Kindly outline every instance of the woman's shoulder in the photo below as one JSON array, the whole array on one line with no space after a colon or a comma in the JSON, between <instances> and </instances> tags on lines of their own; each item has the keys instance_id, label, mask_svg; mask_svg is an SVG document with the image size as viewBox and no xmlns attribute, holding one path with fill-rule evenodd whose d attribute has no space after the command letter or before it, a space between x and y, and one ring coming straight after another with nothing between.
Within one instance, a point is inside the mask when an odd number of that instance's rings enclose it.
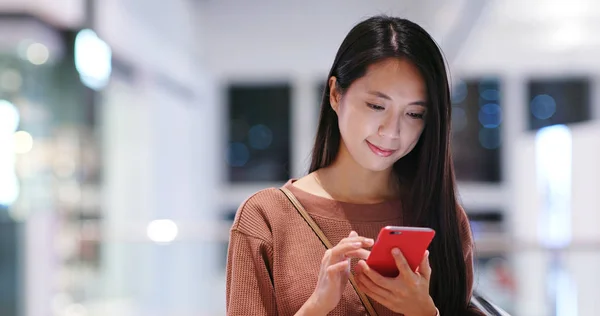
<instances>
[{"instance_id":1,"label":"woman's shoulder","mask_svg":"<svg viewBox=\"0 0 600 316\"><path fill-rule=\"evenodd\" d=\"M289 202L283 192L278 188L272 187L257 191L246 199L240 206L238 210L238 214L262 213L266 215L271 210L281 207L284 203Z\"/></svg>"},{"instance_id":2,"label":"woman's shoulder","mask_svg":"<svg viewBox=\"0 0 600 316\"><path fill-rule=\"evenodd\" d=\"M242 233L248 235L264 239L270 239L272 231L272 226L277 222L285 219L287 206L290 203L285 195L277 188L273 187L260 190L250 196L239 206L231 229Z\"/></svg>"}]
</instances>

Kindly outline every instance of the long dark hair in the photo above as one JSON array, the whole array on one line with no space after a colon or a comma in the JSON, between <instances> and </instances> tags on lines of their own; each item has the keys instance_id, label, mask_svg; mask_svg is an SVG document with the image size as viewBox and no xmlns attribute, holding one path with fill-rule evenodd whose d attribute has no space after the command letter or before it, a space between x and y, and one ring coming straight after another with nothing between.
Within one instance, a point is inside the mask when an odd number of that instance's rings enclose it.
<instances>
[{"instance_id":1,"label":"long dark hair","mask_svg":"<svg viewBox=\"0 0 600 316\"><path fill-rule=\"evenodd\" d=\"M450 93L444 58L436 43L425 30L416 24L405 19L383 16L375 16L356 25L345 38L338 51L328 77L337 77L337 83L335 88L343 94L354 81L365 75L369 65L387 58L402 58L411 62L419 69L427 88L428 112L424 130L415 148L407 155L398 161L393 167L396 177L410 188L410 192L405 200L403 216L407 225L432 227L437 233L430 247L430 263L433 271L430 283L430 293L442 315L460 315L467 314L467 282L466 269L460 236L454 175L450 146L450 120L451 114ZM330 89L325 89L322 99L319 123L311 161L310 172L329 166L336 159L341 139L337 116L330 105Z\"/></svg>"}]
</instances>

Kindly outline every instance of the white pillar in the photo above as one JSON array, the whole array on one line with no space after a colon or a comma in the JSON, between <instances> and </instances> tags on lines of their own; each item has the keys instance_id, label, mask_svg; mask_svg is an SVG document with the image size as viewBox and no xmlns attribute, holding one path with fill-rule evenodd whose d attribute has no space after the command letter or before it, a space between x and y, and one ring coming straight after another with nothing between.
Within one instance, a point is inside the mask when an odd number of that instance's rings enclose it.
<instances>
[{"instance_id":1,"label":"white pillar","mask_svg":"<svg viewBox=\"0 0 600 316\"><path fill-rule=\"evenodd\" d=\"M600 282L600 247L600 231L597 226L600 221L600 166L598 162L600 158L600 123L594 122L573 126L573 157L572 166L573 170L571 210L572 242L572 249L565 253L566 266L576 286L578 310L580 316L596 315L599 307L597 286Z\"/></svg>"},{"instance_id":2,"label":"white pillar","mask_svg":"<svg viewBox=\"0 0 600 316\"><path fill-rule=\"evenodd\" d=\"M292 83L293 88L291 104L291 133L290 137L291 153L291 161L293 168L291 174L291 178L296 178L301 177L307 173L310 165L311 152L318 123L319 99L317 92L318 82L309 76L305 75L299 75Z\"/></svg>"},{"instance_id":3,"label":"white pillar","mask_svg":"<svg viewBox=\"0 0 600 316\"><path fill-rule=\"evenodd\" d=\"M504 97L502 101L503 110L503 145L504 177L506 184L508 200L506 213L506 227L507 235L513 238L512 244L513 248L509 255L510 260L513 265L517 291L515 299L515 310L524 315L540 316L549 314L546 296L546 288L548 257L544 250L540 248L538 236L538 227L541 205L536 178L535 150L533 133L527 133L527 123L529 107L526 86L526 76L519 73L514 73L507 76L503 83Z\"/></svg>"}]
</instances>

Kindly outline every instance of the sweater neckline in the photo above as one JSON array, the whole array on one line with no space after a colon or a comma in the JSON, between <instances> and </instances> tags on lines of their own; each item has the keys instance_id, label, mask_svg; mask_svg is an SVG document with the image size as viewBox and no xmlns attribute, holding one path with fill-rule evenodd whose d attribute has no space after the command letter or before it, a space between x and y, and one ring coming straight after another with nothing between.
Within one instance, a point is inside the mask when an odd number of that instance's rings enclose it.
<instances>
[{"instance_id":1,"label":"sweater neckline","mask_svg":"<svg viewBox=\"0 0 600 316\"><path fill-rule=\"evenodd\" d=\"M400 198L392 200L368 204L360 204L340 201L316 195L305 191L293 185L296 179L291 179L283 186L294 194L310 215L324 217L330 219L339 220L343 221L348 220L366 222L383 221L402 218L402 203Z\"/></svg>"}]
</instances>

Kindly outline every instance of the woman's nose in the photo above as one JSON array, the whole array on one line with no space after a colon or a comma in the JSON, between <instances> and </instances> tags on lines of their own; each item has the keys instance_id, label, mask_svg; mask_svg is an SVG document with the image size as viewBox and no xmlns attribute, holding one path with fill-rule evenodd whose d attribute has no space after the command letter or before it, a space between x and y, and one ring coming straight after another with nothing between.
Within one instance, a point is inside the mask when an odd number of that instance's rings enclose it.
<instances>
[{"instance_id":1,"label":"woman's nose","mask_svg":"<svg viewBox=\"0 0 600 316\"><path fill-rule=\"evenodd\" d=\"M390 115L379 127L378 132L379 136L395 139L395 138L399 138L400 132L400 121L398 117L396 116L392 116Z\"/></svg>"}]
</instances>

